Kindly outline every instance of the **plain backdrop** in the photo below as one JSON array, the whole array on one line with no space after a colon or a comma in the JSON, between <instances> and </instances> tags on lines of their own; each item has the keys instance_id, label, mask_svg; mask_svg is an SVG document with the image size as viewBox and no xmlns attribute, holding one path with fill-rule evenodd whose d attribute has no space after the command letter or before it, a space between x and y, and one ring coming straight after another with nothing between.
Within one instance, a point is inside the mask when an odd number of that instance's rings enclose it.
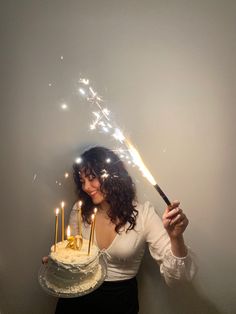
<instances>
[{"instance_id":1,"label":"plain backdrop","mask_svg":"<svg viewBox=\"0 0 236 314\"><path fill-rule=\"evenodd\" d=\"M93 109L78 93L78 81L81 76L90 78L92 86L103 96L104 104L111 110L114 120L137 147L149 169L171 200L178 199L191 222L185 234L186 242L192 247L198 258L199 272L192 285L171 290L166 287L159 275L159 269L147 252L139 273L140 314L211 314L236 313L235 250L235 128L236 2L227 0L129 0L123 1L87 0L15 1L1 1L1 47L0 52L1 68L1 121L0 125L1 143L1 155L0 282L0 314L53 314L57 299L48 295L39 286L37 278L42 256L47 255L53 240L54 210L63 199L66 203L66 219L76 198L71 173L72 164L85 148L95 144L115 148L117 143L110 136L88 129L93 117ZM150 200L159 214L163 213L165 204L153 188L142 176L138 170L127 165L137 185L139 201ZM67 111L60 108L63 103L68 105ZM70 174L67 180L64 176L65 172Z\"/></svg>"}]
</instances>

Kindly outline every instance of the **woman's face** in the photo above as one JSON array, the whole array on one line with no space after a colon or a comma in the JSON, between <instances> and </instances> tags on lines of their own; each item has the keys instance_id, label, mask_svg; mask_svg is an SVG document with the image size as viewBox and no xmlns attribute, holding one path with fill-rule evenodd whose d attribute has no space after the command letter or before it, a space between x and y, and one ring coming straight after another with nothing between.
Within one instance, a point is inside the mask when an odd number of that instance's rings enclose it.
<instances>
[{"instance_id":1,"label":"woman's face","mask_svg":"<svg viewBox=\"0 0 236 314\"><path fill-rule=\"evenodd\" d=\"M101 184L100 183L97 177L92 174L86 176L84 172L82 172L80 176L81 180L82 186L83 191L88 194L91 198L94 204L98 204L102 203L105 199L103 194L100 189Z\"/></svg>"}]
</instances>

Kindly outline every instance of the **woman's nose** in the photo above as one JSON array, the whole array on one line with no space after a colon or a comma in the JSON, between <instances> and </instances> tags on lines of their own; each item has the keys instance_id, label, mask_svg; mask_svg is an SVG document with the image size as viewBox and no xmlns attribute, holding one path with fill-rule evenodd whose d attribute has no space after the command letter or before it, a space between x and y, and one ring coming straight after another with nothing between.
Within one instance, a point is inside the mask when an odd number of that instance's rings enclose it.
<instances>
[{"instance_id":1,"label":"woman's nose","mask_svg":"<svg viewBox=\"0 0 236 314\"><path fill-rule=\"evenodd\" d=\"M84 191L86 192L90 190L90 187L91 185L89 180L85 180L84 183Z\"/></svg>"}]
</instances>

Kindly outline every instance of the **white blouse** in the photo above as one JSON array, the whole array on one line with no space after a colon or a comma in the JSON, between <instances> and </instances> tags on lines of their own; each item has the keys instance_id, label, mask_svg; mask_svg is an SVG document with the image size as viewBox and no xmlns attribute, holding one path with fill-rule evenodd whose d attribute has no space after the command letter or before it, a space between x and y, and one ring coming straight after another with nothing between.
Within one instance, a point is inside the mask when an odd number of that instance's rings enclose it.
<instances>
[{"instance_id":1,"label":"white blouse","mask_svg":"<svg viewBox=\"0 0 236 314\"><path fill-rule=\"evenodd\" d=\"M136 276L147 244L151 255L157 262L160 266L160 271L168 285L172 285L177 280L181 280L190 281L195 275L197 268L191 251L188 247L188 253L186 257L177 257L172 254L169 236L164 228L161 220L149 202L145 202L145 204L137 204L138 215L136 219L136 227L126 233L124 228L129 226L128 223L114 239L108 248L102 251L105 253L108 267L106 281L115 281L129 279ZM73 207L70 216L69 223L72 231L72 235L78 234L78 228L76 211L77 207L77 202ZM83 237L89 240L90 226L86 223L82 225L83 233ZM96 232L94 242L96 243Z\"/></svg>"}]
</instances>

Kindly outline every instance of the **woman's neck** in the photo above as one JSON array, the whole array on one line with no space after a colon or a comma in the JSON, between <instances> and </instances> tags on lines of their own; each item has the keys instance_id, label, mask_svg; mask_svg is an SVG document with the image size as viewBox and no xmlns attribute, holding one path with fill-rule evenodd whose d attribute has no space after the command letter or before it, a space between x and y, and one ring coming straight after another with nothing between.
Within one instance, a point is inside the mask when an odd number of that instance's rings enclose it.
<instances>
[{"instance_id":1,"label":"woman's neck","mask_svg":"<svg viewBox=\"0 0 236 314\"><path fill-rule=\"evenodd\" d=\"M108 202L107 201L103 201L103 202L99 204L98 208L99 212L106 214L107 214L110 208L110 206Z\"/></svg>"}]
</instances>

